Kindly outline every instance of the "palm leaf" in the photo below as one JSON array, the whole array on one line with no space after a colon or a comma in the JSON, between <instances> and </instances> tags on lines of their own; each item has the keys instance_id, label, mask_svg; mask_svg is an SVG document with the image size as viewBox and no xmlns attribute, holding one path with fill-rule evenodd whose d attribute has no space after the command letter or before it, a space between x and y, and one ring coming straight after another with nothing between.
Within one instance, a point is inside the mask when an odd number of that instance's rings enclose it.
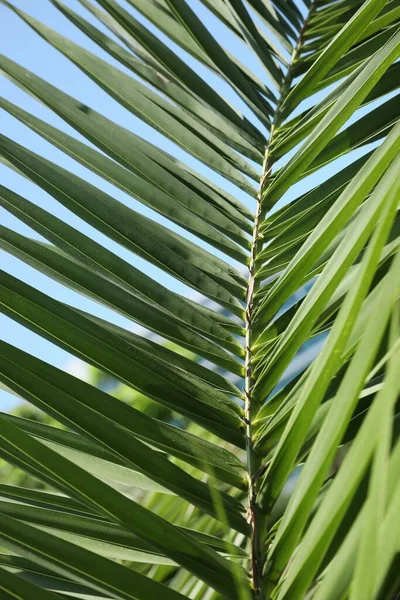
<instances>
[{"instance_id":1,"label":"palm leaf","mask_svg":"<svg viewBox=\"0 0 400 600\"><path fill-rule=\"evenodd\" d=\"M74 6L57 0L48 3L49 15L57 15L57 28L32 4L30 15L8 0L1 0L0 13L57 58L57 51L114 103L115 111L103 115L98 102L83 103L77 90L66 91L7 55L0 55L0 68L10 82L44 105L41 112L7 94L0 101L6 120L34 133L27 140L1 133L0 152L4 168L14 170L10 185L0 186L0 207L11 217L0 229L0 249L43 277L35 286L6 265L0 274L0 311L8 318L89 365L112 390L82 380L20 346L17 339L0 341L0 391L26 400L35 412L30 417L0 413L0 458L30 476L25 485L0 484L1 598L80 598L231 600L392 600L398 594L400 433L398 400L400 259L399 162L400 13L396 0L227 0L192 2L185 0L82 0ZM28 141L38 136L55 152L47 155ZM50 278L62 295L55 298L44 283ZM46 202L39 201L32 190L39 190Z\"/></svg>"}]
</instances>

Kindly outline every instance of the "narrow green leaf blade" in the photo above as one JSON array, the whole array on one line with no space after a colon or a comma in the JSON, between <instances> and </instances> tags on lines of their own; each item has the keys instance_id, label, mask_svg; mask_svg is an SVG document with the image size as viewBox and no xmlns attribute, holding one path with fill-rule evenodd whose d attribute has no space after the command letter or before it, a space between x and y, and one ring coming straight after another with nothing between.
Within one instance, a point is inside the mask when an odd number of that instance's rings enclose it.
<instances>
[{"instance_id":1,"label":"narrow green leaf blade","mask_svg":"<svg viewBox=\"0 0 400 600\"><path fill-rule=\"evenodd\" d=\"M308 166L324 148L335 134L354 112L381 78L390 65L396 61L400 54L400 30L368 60L356 78L333 105L313 131L306 141L289 161L278 173L270 186L265 189L262 200L266 208L271 208L284 193L306 170Z\"/></svg>"},{"instance_id":2,"label":"narrow green leaf blade","mask_svg":"<svg viewBox=\"0 0 400 600\"><path fill-rule=\"evenodd\" d=\"M32 598L37 597L43 598L43 600L55 600L60 597L59 595L43 589L28 581L23 579L17 575L9 572L0 566L0 590L2 590L2 595L4 600L14 599L15 600L32 600Z\"/></svg>"},{"instance_id":3,"label":"narrow green leaf blade","mask_svg":"<svg viewBox=\"0 0 400 600\"><path fill-rule=\"evenodd\" d=\"M174 105L139 82L110 64L49 28L25 13L9 5L24 21L61 52L101 87L130 111L162 133L214 170L221 174L243 189L251 192L253 188L239 171L240 170L257 180L257 174L248 163L212 134L207 128L203 127L188 114L181 111ZM195 134L200 129L201 133Z\"/></svg>"},{"instance_id":4,"label":"narrow green leaf blade","mask_svg":"<svg viewBox=\"0 0 400 600\"><path fill-rule=\"evenodd\" d=\"M196 263L203 264L208 252L154 221L127 207L104 192L64 169L2 136L0 140L0 152L25 173L31 179L67 208L85 220L110 238L187 283L199 291L208 295L217 301L225 302L238 310L240 305L231 294L204 272ZM216 271L212 255L210 255L209 269Z\"/></svg>"},{"instance_id":5,"label":"narrow green leaf blade","mask_svg":"<svg viewBox=\"0 0 400 600\"><path fill-rule=\"evenodd\" d=\"M354 44L369 24L385 5L385 0L367 0L350 20L345 25L313 64L306 74L287 96L282 110L293 110L299 103L308 94L312 92L315 86L334 65L339 58Z\"/></svg>"},{"instance_id":6,"label":"narrow green leaf blade","mask_svg":"<svg viewBox=\"0 0 400 600\"><path fill-rule=\"evenodd\" d=\"M221 345L231 349L237 354L239 350L234 350L234 338L225 331L211 311L205 314L195 304L172 292L102 246L61 220L8 189L0 185L0 203L2 207L21 220L38 233L47 239L77 262L81 263L95 273L102 275L106 280L110 280L131 294L155 304L205 335L215 340ZM227 320L228 325L234 322Z\"/></svg>"},{"instance_id":7,"label":"narrow green leaf blade","mask_svg":"<svg viewBox=\"0 0 400 600\"><path fill-rule=\"evenodd\" d=\"M10 452L17 457L26 454L33 463L38 463L40 469L44 470L57 482L60 489L67 490L73 496L100 511L105 515L120 523L150 543L156 548L204 579L222 593L236 597L235 582L228 562L221 558L218 554L195 542L176 528L138 504L126 498L108 486L20 431L8 422L0 418L0 437L1 451ZM56 538L13 520L0 515L1 527L1 539L17 545L33 539L36 557L51 543L50 563L57 563L60 559L59 553L70 550L65 541L55 543ZM77 549L70 555L76 565L76 560L82 565L87 561L95 559L97 576L109 577L116 571L106 567L109 561L101 563L101 557L89 555L80 548L80 555ZM159 584L144 578L147 585L156 590Z\"/></svg>"},{"instance_id":8,"label":"narrow green leaf blade","mask_svg":"<svg viewBox=\"0 0 400 600\"><path fill-rule=\"evenodd\" d=\"M232 85L242 98L250 107L258 117L264 125L269 126L269 121L266 115L271 114L271 108L265 99L262 98L253 88L249 86L242 74L237 67L232 61L225 51L213 37L189 5L183 0L167 0L168 4L178 19L203 50L211 59L220 71L228 78Z\"/></svg>"},{"instance_id":9,"label":"narrow green leaf blade","mask_svg":"<svg viewBox=\"0 0 400 600\"><path fill-rule=\"evenodd\" d=\"M155 359L150 364L147 354L138 348L134 348L124 340L110 333L83 316L3 272L1 276L1 304L5 313L86 361L106 370L135 389L142 391L148 396L196 419L203 424L227 433L231 441L241 439L242 424L240 419L241 409L233 400L202 382L188 378L184 372ZM175 392L171 394L171 387L166 387L166 380Z\"/></svg>"},{"instance_id":10,"label":"narrow green leaf blade","mask_svg":"<svg viewBox=\"0 0 400 600\"><path fill-rule=\"evenodd\" d=\"M232 361L229 355L185 325L179 320L153 304L148 303L141 298L133 295L107 279L71 259L61 251L49 245L27 238L0 226L0 248L22 260L26 263L63 284L105 305L137 323L191 351L228 369ZM164 349L158 351L159 345L149 343L147 349L151 354L152 349L161 359L160 352L166 354L176 366L184 367L186 371L207 380L213 385L240 396L239 391L224 381L222 377L189 359L180 358L177 354ZM139 336L125 334L121 327L120 331L127 340L134 345L139 344L144 348ZM233 343L230 349L235 352L236 347Z\"/></svg>"},{"instance_id":11,"label":"narrow green leaf blade","mask_svg":"<svg viewBox=\"0 0 400 600\"><path fill-rule=\"evenodd\" d=\"M73 395L59 389L52 395L48 392L45 404L36 398L43 396L42 381L29 366L33 361L29 361L29 356L14 352L9 348L11 356L9 360L4 357L5 366L2 371L8 382L13 381L24 394L29 396L30 401L39 408L50 412L68 426L79 433L92 439L102 447L118 456L124 466L133 468L160 485L197 506L212 516L216 516L213 504L211 492L206 484L196 479L171 462L163 454L152 449L122 428L109 417L75 399ZM220 500L229 523L245 532L247 528L244 518L240 513L241 506L225 493L221 491ZM16 362L15 353L19 360ZM18 378L18 369L21 374Z\"/></svg>"}]
</instances>

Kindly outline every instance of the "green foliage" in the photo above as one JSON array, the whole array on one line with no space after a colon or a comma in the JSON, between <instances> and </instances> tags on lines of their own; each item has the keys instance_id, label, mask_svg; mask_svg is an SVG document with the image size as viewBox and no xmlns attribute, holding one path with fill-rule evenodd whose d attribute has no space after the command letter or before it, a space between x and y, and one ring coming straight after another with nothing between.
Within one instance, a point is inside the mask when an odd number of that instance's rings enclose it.
<instances>
[{"instance_id":1,"label":"green foliage","mask_svg":"<svg viewBox=\"0 0 400 600\"><path fill-rule=\"evenodd\" d=\"M0 598L110 598L121 600L179 600L393 600L399 592L400 441L399 436L400 146L399 101L400 14L397 0L201 0L205 8L265 70L264 81L230 53L190 0L82 0L79 14L58 0L50 3L114 61L101 58L8 2L1 0L1 12L11 11L131 113L206 166L201 172L64 92L6 56L0 56L0 68L12 82L36 98L80 134L80 140L0 97L1 108L61 151L126 194L126 203L2 134L0 141L1 160L111 241L152 264L197 294L180 295L55 215L2 185L0 206L41 236L42 242L0 226L0 248L46 275L157 335L118 326L55 299L4 271L0 272L0 311L91 366L88 383L0 340L0 384L27 402L12 415L0 413ZM249 117L223 98L194 60L232 88ZM130 197L162 216L162 222L129 207ZM221 187L202 173L216 171ZM332 162L332 175L321 170Z\"/></svg>"},{"instance_id":2,"label":"green foliage","mask_svg":"<svg viewBox=\"0 0 400 600\"><path fill-rule=\"evenodd\" d=\"M0 458L0 484L6 484L28 488L37 489L44 489L46 486L39 480L33 477L26 472L14 466L8 462ZM49 425L58 426L57 422L46 414L31 405L25 404L21 404L13 411L13 415L18 418Z\"/></svg>"}]
</instances>

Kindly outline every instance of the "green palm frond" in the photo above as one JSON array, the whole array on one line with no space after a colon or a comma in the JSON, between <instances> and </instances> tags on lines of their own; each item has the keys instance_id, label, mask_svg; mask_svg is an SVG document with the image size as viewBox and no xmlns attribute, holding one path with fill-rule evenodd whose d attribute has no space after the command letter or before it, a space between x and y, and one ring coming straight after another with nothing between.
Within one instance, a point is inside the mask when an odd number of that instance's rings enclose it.
<instances>
[{"instance_id":1,"label":"green palm frond","mask_svg":"<svg viewBox=\"0 0 400 600\"><path fill-rule=\"evenodd\" d=\"M66 598L136 600L312 600L394 600L400 591L400 440L399 436L400 148L400 9L397 0L82 0L73 3L49 0L48 10L80 35L74 41L40 20L35 2L26 13L17 2L0 1L2 18L22 19L24 31L39 36L53 58L57 51L134 118L133 126L80 101L76 90L64 91L8 56L0 55L0 70L16 86L40 102L55 119L40 118L10 98L0 97L4 116L30 130L80 167L77 173L1 132L0 153L4 165L48 195L45 206L1 184L0 208L32 231L28 234L0 225L0 248L36 271L87 299L86 307L57 299L6 270L0 272L0 311L7 317L83 361L115 386L111 391L81 379L4 340L0 341L0 388L27 401L38 413L0 414L0 458L27 475L0 485L0 597L24 600ZM99 316L92 301L107 310Z\"/></svg>"}]
</instances>

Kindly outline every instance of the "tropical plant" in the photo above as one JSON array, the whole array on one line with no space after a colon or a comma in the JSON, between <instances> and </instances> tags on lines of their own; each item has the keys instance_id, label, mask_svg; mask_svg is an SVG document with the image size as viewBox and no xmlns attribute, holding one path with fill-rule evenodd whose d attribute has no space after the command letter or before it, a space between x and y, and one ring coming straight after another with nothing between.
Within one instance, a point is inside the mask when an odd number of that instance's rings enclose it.
<instances>
[{"instance_id":1,"label":"tropical plant","mask_svg":"<svg viewBox=\"0 0 400 600\"><path fill-rule=\"evenodd\" d=\"M124 107L217 174L220 185L178 159L2 55L0 67L9 79L46 105L87 140L90 146L3 98L0 107L69 156L159 214L163 220L142 215L80 177L6 137L0 137L0 151L4 161L102 234L213 301L212 308L173 291L79 230L4 186L0 187L0 205L47 240L43 242L0 227L1 247L36 269L191 352L188 356L57 300L1 271L0 307L7 316L185 418L186 428L146 413L3 341L0 346L0 378L3 384L63 425L64 429L2 414L0 418L0 456L50 486L54 492L2 485L0 490L1 598L49 600L67 596L129 600L228 599L253 600L393 600L399 589L400 526L399 345L400 238L399 233L400 104L396 95L400 82L400 9L398 0L201 0L221 29L227 28L264 68L262 79L227 50L198 13L195 0L115 0L79 1L91 14L85 18L57 0L51 3L114 60L104 60L5 1L1 1ZM292 379L278 385L301 346L325 335L321 352ZM204 74L204 66L236 94L237 106L226 101ZM337 173L322 168L333 162Z\"/></svg>"}]
</instances>

